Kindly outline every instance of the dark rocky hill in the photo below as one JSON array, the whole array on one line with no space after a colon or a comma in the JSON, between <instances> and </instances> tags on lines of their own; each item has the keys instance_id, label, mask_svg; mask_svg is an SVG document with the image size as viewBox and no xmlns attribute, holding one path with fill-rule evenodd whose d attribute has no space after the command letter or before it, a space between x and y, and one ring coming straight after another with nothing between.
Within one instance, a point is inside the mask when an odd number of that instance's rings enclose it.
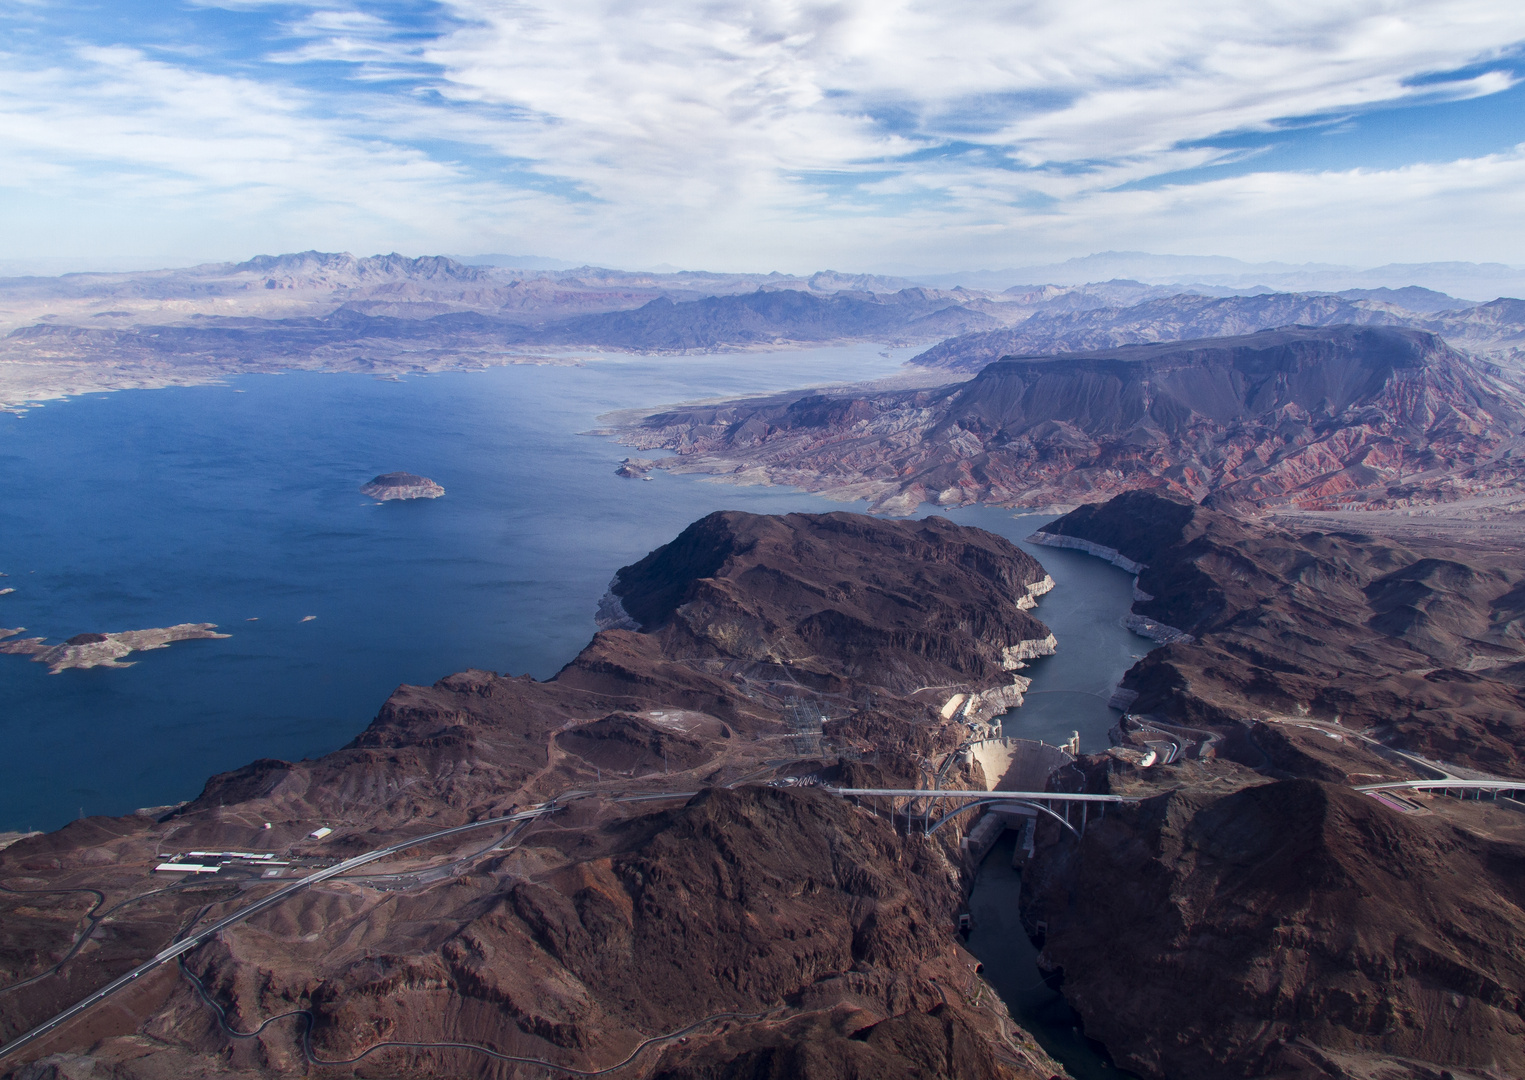
<instances>
[{"instance_id":1,"label":"dark rocky hill","mask_svg":"<svg viewBox=\"0 0 1525 1080\"><path fill-rule=\"evenodd\" d=\"M823 791L765 782L820 773L906 785L924 781L922 754L950 755L972 728L939 712L950 695L1013 684L1003 647L1047 630L1028 613L1043 568L1003 538L944 521L886 522L848 514L769 516L713 514L617 576L615 589L646 626L602 631L551 681L467 671L428 687L401 687L351 745L312 761L262 761L210 779L199 798L164 815L85 820L0 850L0 1044L154 954L209 912L226 913L281 884L260 876L267 867L290 876L401 840L559 799L557 815L440 840L306 890L186 954L186 974L167 965L43 1044L0 1062L0 1076L26 1080L70 1076L288 1076L324 1062L369 1055L354 1075L482 1077L610 1068L656 1037L632 1068L637 1075L891 1077L919 1080L1044 1080L1060 1070L1010 1018L956 940L958 837L904 836L888 821ZM171 853L280 852L280 861L182 880L152 870ZM832 719L831 749L867 761L823 761L819 723L806 737L785 721L803 702ZM72 888L105 890L114 911L95 926L85 898ZM951 765L943 781L960 787L984 782L977 766ZM511 1069L460 1042L530 1060ZM71 957L82 919L92 941Z\"/></svg>"},{"instance_id":2,"label":"dark rocky hill","mask_svg":"<svg viewBox=\"0 0 1525 1080\"><path fill-rule=\"evenodd\" d=\"M1293 532L1145 491L1078 508L1041 530L1051 537L1073 537L1111 548L1145 567L1138 587L1152 598L1136 602L1133 612L1190 634L1197 640L1153 651L1128 673L1123 686L1139 695L1131 708L1170 716L1187 724L1236 731L1244 718L1283 715L1335 719L1356 730L1377 732L1386 744L1472 767L1525 776L1525 554L1424 541L1399 541L1358 533ZM1282 755L1286 731L1266 733ZM1345 780L1345 774L1324 770L1320 778Z\"/></svg>"},{"instance_id":3,"label":"dark rocky hill","mask_svg":"<svg viewBox=\"0 0 1525 1080\"><path fill-rule=\"evenodd\" d=\"M923 391L815 391L659 413L618 431L624 441L646 448L668 447L680 455L668 467L765 476L769 480L874 499L881 507L911 509L923 500L951 506L980 501L1014 505L1074 504L1135 487L1172 491L1224 505L1402 507L1477 494L1517 491L1522 475L1517 438L1525 425L1525 395L1429 333L1378 326L1282 329L1238 337L1001 360L961 385Z\"/></svg>"},{"instance_id":4,"label":"dark rocky hill","mask_svg":"<svg viewBox=\"0 0 1525 1080\"><path fill-rule=\"evenodd\" d=\"M1254 783L1229 793L1222 777L1217 789L1159 794L1114 816L1088 835L1082 858L1030 870L1024 883L1032 917L1046 922L1045 960L1064 973L1065 994L1085 1019L1087 1034L1105 1040L1122 1067L1152 1078L1219 1080L1224 1077L1351 1078L1507 1077L1525 1071L1525 1027L1518 1004L1525 991L1525 952L1518 946L1525 928L1525 842L1491 836L1481 813L1466 829L1439 815L1404 814L1345 787L1304 779ZM1108 903L1070 903L1068 898L1104 896Z\"/></svg>"},{"instance_id":5,"label":"dark rocky hill","mask_svg":"<svg viewBox=\"0 0 1525 1080\"><path fill-rule=\"evenodd\" d=\"M993 534L961 528L937 517L919 521L877 521L853 514L762 516L732 512L713 514L688 527L679 537L618 574L610 588L627 612L672 655L725 658L786 667L792 678L832 693L867 687L905 694L919 686L964 682L986 687L1000 680L1005 651L1023 642L1042 642L1050 631L1024 608L1032 586L1047 577L1038 561ZM909 580L896 568L902 560L913 560L919 569Z\"/></svg>"},{"instance_id":6,"label":"dark rocky hill","mask_svg":"<svg viewBox=\"0 0 1525 1080\"><path fill-rule=\"evenodd\" d=\"M1082 760L1092 789L1137 794L1145 801L1108 816L1080 845L1049 847L1023 878L1030 919L1047 925L1044 961L1063 972L1065 993L1124 1066L1146 1075L1198 1080L1230 1076L1404 1078L1519 1075L1525 1068L1525 814L1517 803L1389 793L1381 799L1353 789L1385 780L1496 775L1525 781L1524 551L1462 542L1400 541L1352 532L1296 531L1230 517L1177 499L1135 492L1078 509L1043 528L1049 543L1084 544L1141 564L1134 615L1192 634L1147 654L1122 681L1129 715L1113 735L1132 747L1176 745L1184 751L1175 765L1139 770L1108 754Z\"/></svg>"}]
</instances>

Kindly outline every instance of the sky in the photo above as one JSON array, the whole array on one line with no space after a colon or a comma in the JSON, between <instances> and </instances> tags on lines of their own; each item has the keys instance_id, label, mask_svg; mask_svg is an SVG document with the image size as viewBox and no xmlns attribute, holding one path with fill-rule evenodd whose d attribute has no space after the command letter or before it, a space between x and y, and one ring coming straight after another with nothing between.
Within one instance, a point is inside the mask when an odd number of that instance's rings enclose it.
<instances>
[{"instance_id":1,"label":"sky","mask_svg":"<svg viewBox=\"0 0 1525 1080\"><path fill-rule=\"evenodd\" d=\"M528 254L637 269L657 265L724 270L928 272L1029 265L1114 249L1363 266L1441 260L1525 263L1525 11L1519 0L860 0L801 2L546 0L0 0L0 260L75 269L213 261L303 249Z\"/></svg>"}]
</instances>

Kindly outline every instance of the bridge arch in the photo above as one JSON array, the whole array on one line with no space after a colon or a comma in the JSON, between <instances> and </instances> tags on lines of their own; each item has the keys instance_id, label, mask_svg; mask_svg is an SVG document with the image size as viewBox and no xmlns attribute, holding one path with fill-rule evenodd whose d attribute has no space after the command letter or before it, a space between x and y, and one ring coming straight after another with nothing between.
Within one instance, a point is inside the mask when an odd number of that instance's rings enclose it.
<instances>
[{"instance_id":1,"label":"bridge arch","mask_svg":"<svg viewBox=\"0 0 1525 1080\"><path fill-rule=\"evenodd\" d=\"M1081 835L1068 820L1045 805L1029 800L996 797L976 800L965 804L946 813L927 829L927 834L930 835L954 818L970 810L980 807L1000 804L1024 806L1049 815L1078 839Z\"/></svg>"}]
</instances>

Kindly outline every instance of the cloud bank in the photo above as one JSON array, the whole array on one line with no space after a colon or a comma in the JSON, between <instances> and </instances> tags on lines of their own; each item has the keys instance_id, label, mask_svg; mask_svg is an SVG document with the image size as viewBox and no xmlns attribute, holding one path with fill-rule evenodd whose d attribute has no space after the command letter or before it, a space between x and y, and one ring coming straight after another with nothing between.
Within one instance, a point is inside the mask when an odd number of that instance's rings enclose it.
<instances>
[{"instance_id":1,"label":"cloud bank","mask_svg":"<svg viewBox=\"0 0 1525 1080\"><path fill-rule=\"evenodd\" d=\"M28 0L0 13L7 48L0 60L0 257L158 253L179 261L299 248L528 251L620 265L675 264L730 269L945 269L1039 262L1111 247L1349 263L1465 259L1516 262L1525 230L1525 8L1491 0L1225 4L1203 0L1041 0L1001 4L919 0L713 3L509 0L369 3L202 0L173 5L125 0L112 20L80 2Z\"/></svg>"}]
</instances>

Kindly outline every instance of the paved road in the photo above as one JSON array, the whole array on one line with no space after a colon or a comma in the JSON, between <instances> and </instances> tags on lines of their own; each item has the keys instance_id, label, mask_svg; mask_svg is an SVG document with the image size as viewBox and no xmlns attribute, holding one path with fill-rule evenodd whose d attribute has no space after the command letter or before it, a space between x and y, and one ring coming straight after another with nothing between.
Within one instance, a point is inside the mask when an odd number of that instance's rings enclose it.
<instances>
[{"instance_id":1,"label":"paved road","mask_svg":"<svg viewBox=\"0 0 1525 1080\"><path fill-rule=\"evenodd\" d=\"M1483 780L1452 777L1445 779L1389 782L1357 786L1355 790L1365 792L1392 790L1469 790L1502 792L1507 791L1518 791L1525 792L1525 780L1509 779L1493 779Z\"/></svg>"},{"instance_id":2,"label":"paved road","mask_svg":"<svg viewBox=\"0 0 1525 1080\"><path fill-rule=\"evenodd\" d=\"M39 1039L106 998L134 982L143 975L195 948L221 931L285 900L297 892L403 850L458 833L527 820L549 814L561 808L553 801L527 811L458 826L396 843L350 859L302 878L244 907L164 950L94 993L40 1025L0 1047L0 1059Z\"/></svg>"},{"instance_id":3,"label":"paved road","mask_svg":"<svg viewBox=\"0 0 1525 1080\"><path fill-rule=\"evenodd\" d=\"M959 789L891 789L822 787L829 793L844 796L880 796L925 798L930 797L958 799L1006 799L1043 801L1119 803L1138 802L1139 798L1117 795L1047 792L1028 792L997 790Z\"/></svg>"}]
</instances>

